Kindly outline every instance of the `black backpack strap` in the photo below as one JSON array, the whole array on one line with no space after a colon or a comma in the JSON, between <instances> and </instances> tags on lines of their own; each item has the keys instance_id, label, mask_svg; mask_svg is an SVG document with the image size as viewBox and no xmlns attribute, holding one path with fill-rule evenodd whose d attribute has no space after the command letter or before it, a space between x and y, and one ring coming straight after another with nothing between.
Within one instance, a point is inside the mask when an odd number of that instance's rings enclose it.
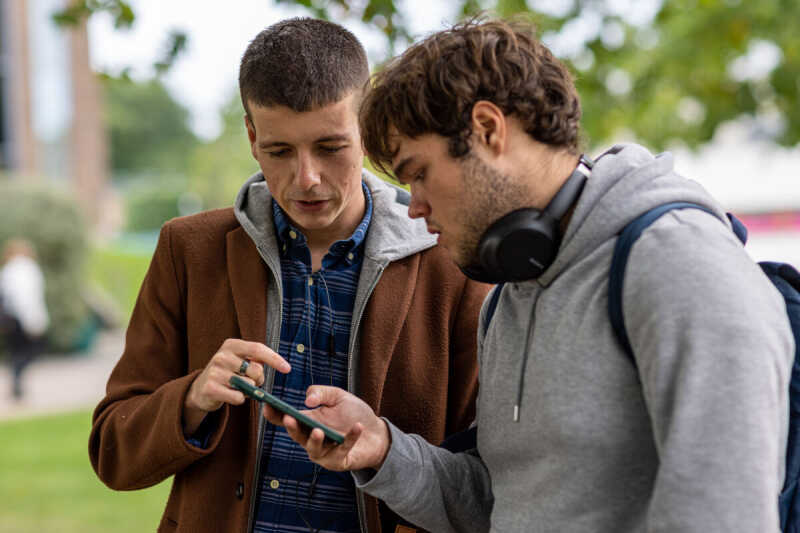
<instances>
[{"instance_id":1,"label":"black backpack strap","mask_svg":"<svg viewBox=\"0 0 800 533\"><path fill-rule=\"evenodd\" d=\"M671 210L686 208L696 208L717 216L713 211L703 206L688 202L672 202L654 208L637 217L624 228L617 239L611 263L608 287L608 311L612 327L619 342L636 367L636 363L624 323L622 303L622 294L626 265L632 247L643 231L662 215Z\"/></svg>"},{"instance_id":2,"label":"black backpack strap","mask_svg":"<svg viewBox=\"0 0 800 533\"><path fill-rule=\"evenodd\" d=\"M505 283L500 283L493 289L488 305L486 315L486 319L483 326L483 336L485 336L487 332L498 303L499 297Z\"/></svg>"},{"instance_id":3,"label":"black backpack strap","mask_svg":"<svg viewBox=\"0 0 800 533\"><path fill-rule=\"evenodd\" d=\"M455 453L464 452L477 449L477 426L473 426L467 429L449 436L438 446Z\"/></svg>"}]
</instances>

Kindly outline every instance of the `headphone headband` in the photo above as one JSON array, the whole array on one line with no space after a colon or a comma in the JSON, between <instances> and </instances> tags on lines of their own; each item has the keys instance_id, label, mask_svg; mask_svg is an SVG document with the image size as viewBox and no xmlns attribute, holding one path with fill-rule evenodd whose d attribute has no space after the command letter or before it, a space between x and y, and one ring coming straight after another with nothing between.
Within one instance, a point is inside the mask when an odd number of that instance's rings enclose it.
<instances>
[{"instance_id":1,"label":"headphone headband","mask_svg":"<svg viewBox=\"0 0 800 533\"><path fill-rule=\"evenodd\" d=\"M556 220L560 220L566 213L580 194L587 178L589 177L592 171L593 165L592 161L581 154L578 164L573 172L567 179L547 206L544 211Z\"/></svg>"}]
</instances>

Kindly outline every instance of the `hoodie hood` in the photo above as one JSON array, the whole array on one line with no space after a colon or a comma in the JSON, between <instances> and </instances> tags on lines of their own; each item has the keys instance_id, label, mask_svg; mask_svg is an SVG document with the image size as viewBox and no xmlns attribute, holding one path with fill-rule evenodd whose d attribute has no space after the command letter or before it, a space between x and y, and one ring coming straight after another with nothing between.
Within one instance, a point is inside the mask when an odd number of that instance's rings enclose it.
<instances>
[{"instance_id":1,"label":"hoodie hood","mask_svg":"<svg viewBox=\"0 0 800 533\"><path fill-rule=\"evenodd\" d=\"M373 214L365 243L365 257L384 265L414 254L436 245L436 237L428 233L424 221L408 219L407 211L409 194L405 190L387 183L365 170L362 170L362 178L372 194ZM278 249L271 206L272 196L262 173L258 171L246 181L237 195L234 206L235 216L245 231L255 243L261 254L276 273L279 272L279 260L269 250Z\"/></svg>"},{"instance_id":2,"label":"hoodie hood","mask_svg":"<svg viewBox=\"0 0 800 533\"><path fill-rule=\"evenodd\" d=\"M540 285L547 286L564 270L572 264L619 234L626 225L639 215L659 205L675 201L693 202L710 208L725 224L729 224L724 211L699 183L680 176L674 170L673 155L667 152L654 156L642 146L634 144L620 144L598 157L577 204L566 230L558 253L553 263L537 280Z\"/></svg>"}]
</instances>

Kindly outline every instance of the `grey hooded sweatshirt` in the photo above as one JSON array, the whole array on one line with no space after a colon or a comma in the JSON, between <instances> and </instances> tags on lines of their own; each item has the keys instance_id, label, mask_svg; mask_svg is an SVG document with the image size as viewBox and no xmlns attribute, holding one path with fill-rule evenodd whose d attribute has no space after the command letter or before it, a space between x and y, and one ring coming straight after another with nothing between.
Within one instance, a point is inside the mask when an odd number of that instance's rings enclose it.
<instances>
[{"instance_id":1,"label":"grey hooded sweatshirt","mask_svg":"<svg viewBox=\"0 0 800 533\"><path fill-rule=\"evenodd\" d=\"M627 223L648 209L670 201L690 201L709 207L725 219L720 206L696 183L676 175L671 154L654 156L638 145L626 145L619 153L606 155L597 162L572 215L556 259L538 280L505 284L485 338L479 338L480 382L477 453L450 454L390 425L393 443L383 466L374 474L354 472L359 488L382 499L400 515L433 532L569 532L614 533L643 532L764 533L778 531L777 499L782 483L788 419L788 387L794 344L782 298L741 246L726 222L694 208L668 212L645 231L631 250L623 290L624 319L636 359L638 371L617 343L608 317L607 296L610 261L617 235ZM513 419L519 396L519 422Z\"/></svg>"}]
</instances>

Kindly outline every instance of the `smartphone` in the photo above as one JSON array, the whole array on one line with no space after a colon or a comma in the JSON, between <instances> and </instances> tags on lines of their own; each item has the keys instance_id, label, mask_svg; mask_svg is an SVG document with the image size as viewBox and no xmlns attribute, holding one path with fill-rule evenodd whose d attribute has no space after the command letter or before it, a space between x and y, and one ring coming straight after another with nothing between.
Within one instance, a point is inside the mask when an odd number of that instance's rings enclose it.
<instances>
[{"instance_id":1,"label":"smartphone","mask_svg":"<svg viewBox=\"0 0 800 533\"><path fill-rule=\"evenodd\" d=\"M340 444L344 442L344 436L321 423L307 416L285 402L257 387L251 384L238 375L233 375L230 379L230 385L246 395L258 401L267 403L274 408L294 418L301 424L311 428L320 428L328 439L336 444Z\"/></svg>"}]
</instances>

